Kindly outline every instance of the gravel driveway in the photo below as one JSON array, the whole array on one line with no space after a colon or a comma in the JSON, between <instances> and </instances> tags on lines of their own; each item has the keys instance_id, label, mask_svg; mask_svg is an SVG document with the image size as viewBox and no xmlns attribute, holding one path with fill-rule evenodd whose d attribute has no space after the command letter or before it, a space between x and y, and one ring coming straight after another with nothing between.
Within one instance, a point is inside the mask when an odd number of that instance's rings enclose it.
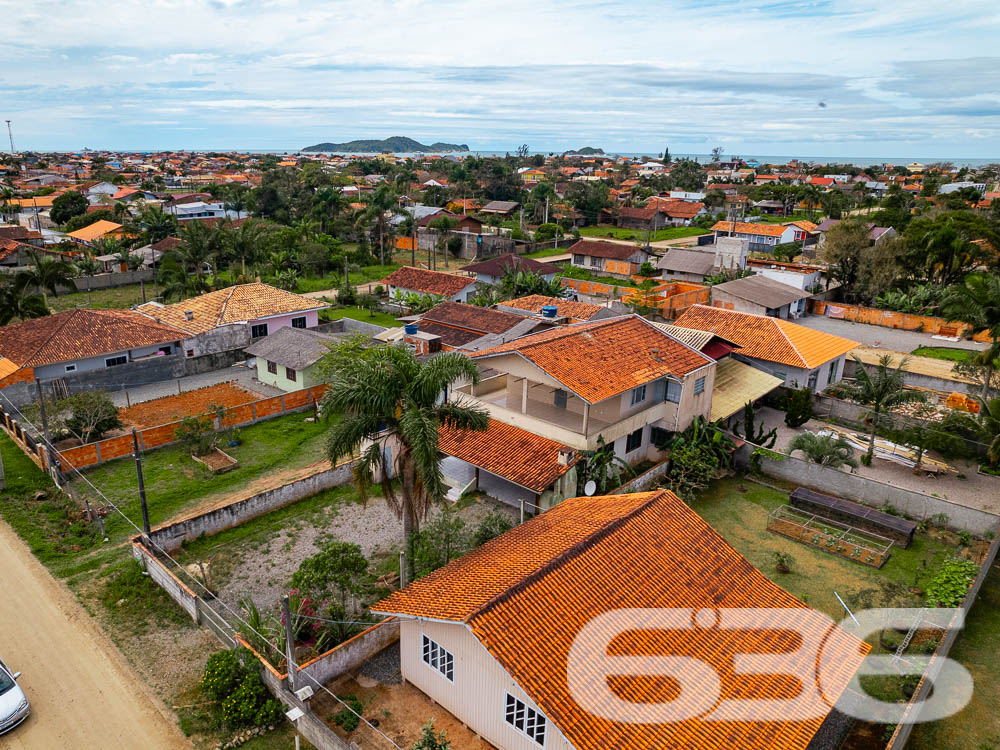
<instances>
[{"instance_id":1,"label":"gravel driveway","mask_svg":"<svg viewBox=\"0 0 1000 750\"><path fill-rule=\"evenodd\" d=\"M920 346L940 346L974 350L983 350L989 345L962 339L955 342L933 338L931 334L860 323L816 315L808 315L794 322L807 327L840 336L860 343L867 346L877 346L884 349L908 353Z\"/></svg>"}]
</instances>

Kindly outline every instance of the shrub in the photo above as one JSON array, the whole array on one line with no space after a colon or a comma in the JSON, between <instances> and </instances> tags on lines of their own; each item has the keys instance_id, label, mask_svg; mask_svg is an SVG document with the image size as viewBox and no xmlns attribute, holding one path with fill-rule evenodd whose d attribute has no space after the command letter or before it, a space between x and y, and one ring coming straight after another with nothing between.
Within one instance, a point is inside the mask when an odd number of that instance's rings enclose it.
<instances>
[{"instance_id":1,"label":"shrub","mask_svg":"<svg viewBox=\"0 0 1000 750\"><path fill-rule=\"evenodd\" d=\"M422 731L420 739L411 746L411 750L450 750L451 746L450 742L447 738L446 732L434 733L433 719L422 727Z\"/></svg>"},{"instance_id":2,"label":"shrub","mask_svg":"<svg viewBox=\"0 0 1000 750\"><path fill-rule=\"evenodd\" d=\"M216 447L219 438L214 432L214 426L211 420L207 418L200 419L193 417L184 417L179 427L175 429L174 437L187 450L193 455L203 456L209 453Z\"/></svg>"},{"instance_id":3,"label":"shrub","mask_svg":"<svg viewBox=\"0 0 1000 750\"><path fill-rule=\"evenodd\" d=\"M363 711L363 704L353 695L348 695L344 696L339 696L340 700L348 706L335 715L333 718L334 723L342 727L345 731L350 732L357 728L360 722L360 717Z\"/></svg>"},{"instance_id":4,"label":"shrub","mask_svg":"<svg viewBox=\"0 0 1000 750\"><path fill-rule=\"evenodd\" d=\"M231 650L224 650L211 655L208 659L201 683L201 687L210 698L217 701L222 701L234 692L241 683L248 672L241 659L239 651Z\"/></svg>"},{"instance_id":5,"label":"shrub","mask_svg":"<svg viewBox=\"0 0 1000 750\"><path fill-rule=\"evenodd\" d=\"M926 600L931 606L946 607L959 607L978 571L976 564L968 560L953 557L945 562L926 589Z\"/></svg>"},{"instance_id":6,"label":"shrub","mask_svg":"<svg viewBox=\"0 0 1000 750\"><path fill-rule=\"evenodd\" d=\"M812 405L813 397L811 389L807 388L802 388L791 393L788 399L788 403L785 418L785 424L792 428L798 428L807 422L812 416Z\"/></svg>"},{"instance_id":7,"label":"shrub","mask_svg":"<svg viewBox=\"0 0 1000 750\"><path fill-rule=\"evenodd\" d=\"M473 533L473 542L476 547L480 546L513 528L513 523L507 515L498 511L493 510L480 522Z\"/></svg>"},{"instance_id":8,"label":"shrub","mask_svg":"<svg viewBox=\"0 0 1000 750\"><path fill-rule=\"evenodd\" d=\"M222 701L222 716L226 723L235 726L241 726L254 725L258 718L272 715L264 708L269 700L269 694L258 672L248 672L233 692Z\"/></svg>"}]
</instances>

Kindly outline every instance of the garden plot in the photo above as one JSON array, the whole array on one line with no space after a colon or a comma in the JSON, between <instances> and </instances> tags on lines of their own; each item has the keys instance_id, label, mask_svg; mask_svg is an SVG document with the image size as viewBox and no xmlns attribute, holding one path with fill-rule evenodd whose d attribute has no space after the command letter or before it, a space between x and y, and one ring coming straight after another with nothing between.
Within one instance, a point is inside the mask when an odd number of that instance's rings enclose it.
<instances>
[{"instance_id":1,"label":"garden plot","mask_svg":"<svg viewBox=\"0 0 1000 750\"><path fill-rule=\"evenodd\" d=\"M134 404L129 407L119 409L119 418L125 426L133 426L139 429L177 422L186 417L208 414L213 406L233 407L260 400L264 397L232 381L220 383L174 395Z\"/></svg>"}]
</instances>

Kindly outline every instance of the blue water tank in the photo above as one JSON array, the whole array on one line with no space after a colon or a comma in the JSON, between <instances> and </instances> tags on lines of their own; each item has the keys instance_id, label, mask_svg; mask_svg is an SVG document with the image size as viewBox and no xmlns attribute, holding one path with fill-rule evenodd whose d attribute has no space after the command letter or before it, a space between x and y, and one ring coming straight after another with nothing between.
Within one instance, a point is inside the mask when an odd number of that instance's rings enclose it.
<instances>
[{"instance_id":1,"label":"blue water tank","mask_svg":"<svg viewBox=\"0 0 1000 750\"><path fill-rule=\"evenodd\" d=\"M557 306L551 305L546 305L541 308L542 315L545 317L554 318L557 316L558 309Z\"/></svg>"},{"instance_id":2,"label":"blue water tank","mask_svg":"<svg viewBox=\"0 0 1000 750\"><path fill-rule=\"evenodd\" d=\"M418 326L415 324L408 324L404 326L405 334L410 335L416 334L418 331Z\"/></svg>"}]
</instances>

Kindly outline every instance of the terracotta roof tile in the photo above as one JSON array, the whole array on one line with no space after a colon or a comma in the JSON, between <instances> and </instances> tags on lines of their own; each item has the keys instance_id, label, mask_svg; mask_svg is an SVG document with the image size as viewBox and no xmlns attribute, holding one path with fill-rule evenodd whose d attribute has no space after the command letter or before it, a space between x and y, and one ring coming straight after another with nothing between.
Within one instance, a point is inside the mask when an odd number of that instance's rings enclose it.
<instances>
[{"instance_id":1,"label":"terracotta roof tile","mask_svg":"<svg viewBox=\"0 0 1000 750\"><path fill-rule=\"evenodd\" d=\"M512 268L518 271L533 272L541 275L556 274L560 269L553 264L545 263L513 254L507 254L469 265L462 269L467 273L481 273L493 276L501 276L508 270Z\"/></svg>"},{"instance_id":2,"label":"terracotta roof tile","mask_svg":"<svg viewBox=\"0 0 1000 750\"><path fill-rule=\"evenodd\" d=\"M591 403L596 403L666 375L681 377L713 362L710 358L678 341L639 316L631 315L611 319L559 327L549 331L528 335L511 342L472 354L476 360L515 352L564 385L570 391Z\"/></svg>"},{"instance_id":3,"label":"terracotta roof tile","mask_svg":"<svg viewBox=\"0 0 1000 750\"><path fill-rule=\"evenodd\" d=\"M717 333L741 347L740 353L746 356L805 369L813 369L852 350L858 343L847 339L776 318L699 305L693 305L675 322L678 326Z\"/></svg>"},{"instance_id":4,"label":"terracotta roof tile","mask_svg":"<svg viewBox=\"0 0 1000 750\"><path fill-rule=\"evenodd\" d=\"M525 319L524 316L474 305L445 300L421 315L421 321L433 321L450 326L467 329L481 334L492 333L504 333Z\"/></svg>"},{"instance_id":5,"label":"terracotta roof tile","mask_svg":"<svg viewBox=\"0 0 1000 750\"><path fill-rule=\"evenodd\" d=\"M662 491L626 495L571 498L394 594L372 608L379 613L462 622L578 750L605 750L609 748L684 748L717 750L721 748L803 750L818 730L823 717L799 721L708 721L696 717L674 722L639 724L613 722L588 712L574 699L567 682L569 651L581 629L594 618L616 609L762 607L807 612L809 607L766 578L671 492ZM779 630L734 631L700 626L684 631L633 630L613 641L616 654L694 656L716 668L724 697L793 699L800 690L797 680L735 674L733 659L739 653L785 654L795 649L796 636ZM841 695L869 647L845 633L796 615L805 637L822 642L831 667L822 680L827 698L832 701ZM618 678L614 681L635 702L663 702L677 695L671 681ZM788 655L795 667L810 674L815 667L815 655ZM594 668L593 680L607 680L607 675Z\"/></svg>"},{"instance_id":6,"label":"terracotta roof tile","mask_svg":"<svg viewBox=\"0 0 1000 750\"><path fill-rule=\"evenodd\" d=\"M544 492L580 458L574 450L572 460L565 464L559 464L559 450L564 447L559 443L496 420L491 420L486 431L457 430L444 427L439 428L439 450L449 455L457 457L489 472L537 493Z\"/></svg>"},{"instance_id":7,"label":"terracotta roof tile","mask_svg":"<svg viewBox=\"0 0 1000 750\"><path fill-rule=\"evenodd\" d=\"M711 227L711 231L723 231L727 232L734 231L738 233L780 237L787 230L786 226L777 224L755 223L720 221Z\"/></svg>"},{"instance_id":8,"label":"terracotta roof tile","mask_svg":"<svg viewBox=\"0 0 1000 750\"><path fill-rule=\"evenodd\" d=\"M539 314L544 306L557 306L557 316L564 316L586 322L602 311L608 309L603 306L535 294L507 301L499 304L505 307Z\"/></svg>"},{"instance_id":9,"label":"terracotta roof tile","mask_svg":"<svg viewBox=\"0 0 1000 750\"><path fill-rule=\"evenodd\" d=\"M410 266L403 266L379 282L381 285L391 286L411 291L437 296L452 297L476 282L474 278L423 269Z\"/></svg>"},{"instance_id":10,"label":"terracotta roof tile","mask_svg":"<svg viewBox=\"0 0 1000 750\"><path fill-rule=\"evenodd\" d=\"M641 249L632 244L624 244L595 240L580 239L565 252L591 257L597 257L621 260L626 260Z\"/></svg>"},{"instance_id":11,"label":"terracotta roof tile","mask_svg":"<svg viewBox=\"0 0 1000 750\"><path fill-rule=\"evenodd\" d=\"M258 282L229 287L166 306L149 303L134 308L139 312L154 319L174 326L192 334L202 333L223 325L238 323L279 315L329 307L326 303ZM187 320L186 311L193 312L193 320Z\"/></svg>"},{"instance_id":12,"label":"terracotta roof tile","mask_svg":"<svg viewBox=\"0 0 1000 750\"><path fill-rule=\"evenodd\" d=\"M184 332L174 327L156 322L135 312L125 310L77 309L5 326L0 329L0 355L24 367L33 367L176 341L185 338Z\"/></svg>"}]
</instances>

